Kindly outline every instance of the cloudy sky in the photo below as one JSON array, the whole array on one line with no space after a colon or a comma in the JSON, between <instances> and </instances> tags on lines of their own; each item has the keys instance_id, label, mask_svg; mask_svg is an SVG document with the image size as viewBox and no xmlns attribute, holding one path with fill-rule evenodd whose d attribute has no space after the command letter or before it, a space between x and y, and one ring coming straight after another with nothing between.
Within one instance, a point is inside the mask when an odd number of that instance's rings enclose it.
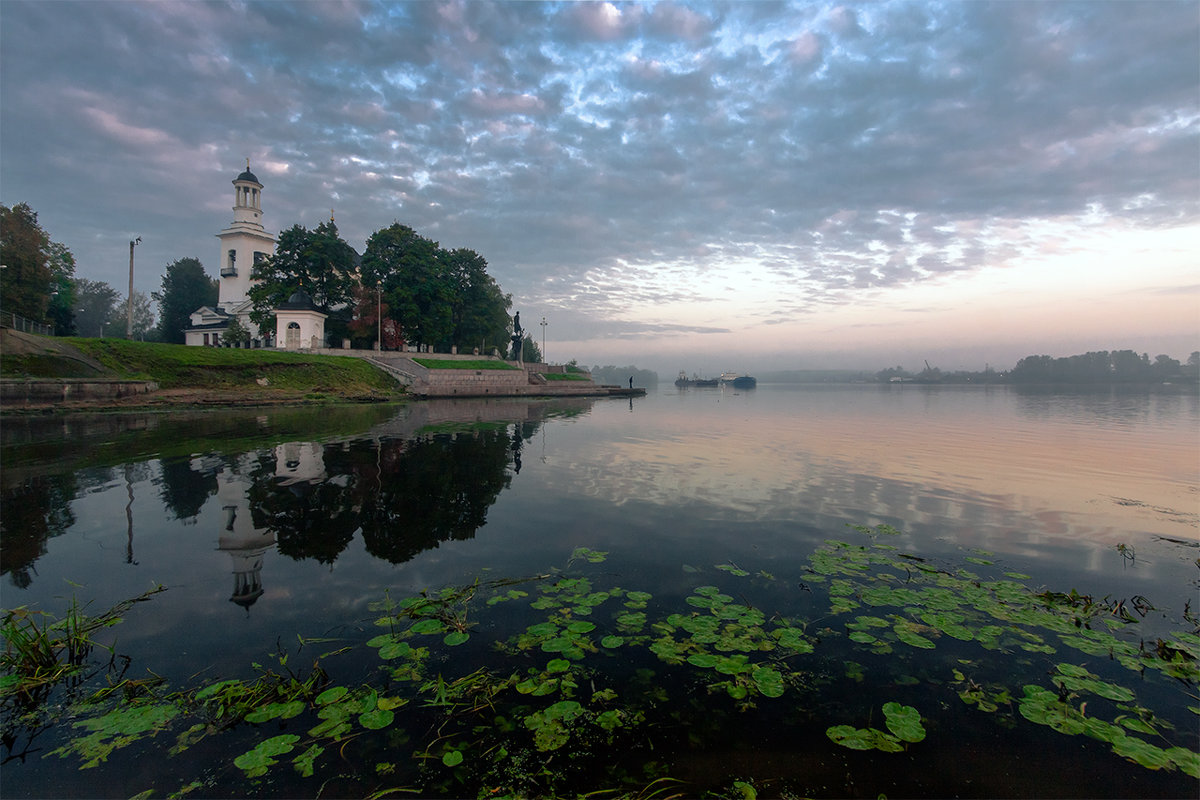
<instances>
[{"instance_id":1,"label":"cloudy sky","mask_svg":"<svg viewBox=\"0 0 1200 800\"><path fill-rule=\"evenodd\" d=\"M321 2L4 2L0 2L0 203L29 202L49 235L76 253L79 275L126 290L129 240L138 235L136 288L156 290L166 263L195 255L216 275L219 231L232 220L233 178L249 163L263 184L266 228L313 227L333 212L344 238L361 252L369 234L398 220L446 246L476 249L539 342L544 330L549 360L640 365L662 373L851 366L1009 367L1026 354L1129 348L1181 358L1200 346L1200 11L1196 2L647 3Z\"/></svg>"}]
</instances>

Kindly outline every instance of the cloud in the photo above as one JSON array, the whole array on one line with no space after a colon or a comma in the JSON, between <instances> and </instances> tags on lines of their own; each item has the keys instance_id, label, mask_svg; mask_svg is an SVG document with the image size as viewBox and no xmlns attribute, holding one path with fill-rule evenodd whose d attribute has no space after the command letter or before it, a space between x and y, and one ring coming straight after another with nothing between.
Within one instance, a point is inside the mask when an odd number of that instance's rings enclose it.
<instances>
[{"instance_id":1,"label":"cloud","mask_svg":"<svg viewBox=\"0 0 1200 800\"><path fill-rule=\"evenodd\" d=\"M502 287L528 305L573 309L589 318L710 302L721 294L763 325L788 317L841 307L877 292L943 282L1072 245L1072 239L1109 224L1164 231L1198 223L1200 199L1195 163L1200 121L1194 53L1199 34L1194 7L1186 3L1105 4L1007 3L820 5L804 3L247 3L235 4L9 3L0 30L0 185L5 203L30 201L54 238L75 250L82 274L120 284L120 247L131 229L143 230L147 274L185 254L213 260L213 234L229 223L230 181L249 157L263 182L267 226L313 225L335 208L342 234L359 250L371 232L399 220L449 247L471 247L485 256ZM648 319L637 330L663 333L731 329L727 321Z\"/></svg>"}]
</instances>

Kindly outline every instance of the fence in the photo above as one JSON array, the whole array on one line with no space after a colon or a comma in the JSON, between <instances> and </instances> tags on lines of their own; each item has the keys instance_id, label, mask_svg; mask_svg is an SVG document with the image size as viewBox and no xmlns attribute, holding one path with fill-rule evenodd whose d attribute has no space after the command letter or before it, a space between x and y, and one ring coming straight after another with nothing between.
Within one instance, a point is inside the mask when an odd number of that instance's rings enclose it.
<instances>
[{"instance_id":1,"label":"fence","mask_svg":"<svg viewBox=\"0 0 1200 800\"><path fill-rule=\"evenodd\" d=\"M54 336L54 326L47 324L34 322L22 316L9 312L0 312L0 327L6 327L25 332L49 336Z\"/></svg>"}]
</instances>

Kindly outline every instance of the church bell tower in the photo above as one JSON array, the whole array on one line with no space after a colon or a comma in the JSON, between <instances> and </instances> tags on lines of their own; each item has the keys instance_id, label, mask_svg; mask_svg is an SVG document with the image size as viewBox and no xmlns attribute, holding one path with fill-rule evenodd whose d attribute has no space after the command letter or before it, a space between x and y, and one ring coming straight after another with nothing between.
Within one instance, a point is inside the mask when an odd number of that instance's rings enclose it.
<instances>
[{"instance_id":1,"label":"church bell tower","mask_svg":"<svg viewBox=\"0 0 1200 800\"><path fill-rule=\"evenodd\" d=\"M230 226L217 235L220 240L219 273L219 307L227 313L234 314L244 311L248 301L248 290L251 284L251 273L255 264L273 253L275 242L273 234L267 232L262 225L262 185L251 170L248 158L246 169L233 180L235 192L234 219Z\"/></svg>"}]
</instances>

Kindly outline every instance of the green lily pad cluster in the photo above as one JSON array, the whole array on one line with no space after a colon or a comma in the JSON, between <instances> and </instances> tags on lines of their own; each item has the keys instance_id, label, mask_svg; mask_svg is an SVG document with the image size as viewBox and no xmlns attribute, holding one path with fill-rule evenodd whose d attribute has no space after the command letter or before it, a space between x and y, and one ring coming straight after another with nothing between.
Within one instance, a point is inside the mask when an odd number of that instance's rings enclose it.
<instances>
[{"instance_id":1,"label":"green lily pad cluster","mask_svg":"<svg viewBox=\"0 0 1200 800\"><path fill-rule=\"evenodd\" d=\"M1021 716L1030 721L1068 735L1083 735L1110 744L1113 752L1149 769L1178 769L1195 778L1200 779L1200 753L1178 746L1162 747L1132 733L1137 732L1163 737L1169 727L1164 721L1155 719L1147 710L1128 706L1122 707L1133 713L1121 715L1111 722L1085 712L1084 703L1077 707L1057 693L1036 685L1026 685L1019 706ZM1094 681L1094 677L1085 679L1090 689ZM1194 730L1189 733L1194 741Z\"/></svg>"},{"instance_id":2,"label":"green lily pad cluster","mask_svg":"<svg viewBox=\"0 0 1200 800\"><path fill-rule=\"evenodd\" d=\"M1139 704L1137 685L1151 679L1195 693L1200 640L1188 630L1138 644L1136 626L1107 603L1076 594L1034 593L1011 569L998 578L932 562L877 540L895 529L872 529L867 546L831 540L811 554L803 585L824 585L829 591L802 595L818 611L814 620L786 616L771 608L794 608L796 583L728 562L684 571L701 583L674 600L642 590L600 583L593 566L604 563L606 553L577 547L564 570L522 581L505 580L446 588L373 605L377 633L364 641L375 671L363 682L338 682L329 663L360 646L343 643L299 676L285 666L251 681L224 680L177 692L143 690L135 699L75 706L76 726L88 732L58 751L93 767L116 749L158 736L174 736L173 754L233 727L258 735L250 748L241 743L229 761L234 773L257 782L277 769L316 779L359 762L381 795L404 788L429 794L567 795L599 774L623 790L667 778L671 734L698 746L725 721L762 707L847 749L900 752L923 742L937 723L897 699L882 704L883 726L827 725L813 687L841 682L866 699L861 712L868 720L875 686L945 693L1005 724L1043 726L1064 735L1084 735L1107 742L1115 755L1143 768L1199 775L1193 735ZM919 656L922 678L897 674ZM1045 686L1027 682L1044 664ZM1022 662L1022 679L1007 671L1016 660ZM513 628L514 611L531 614Z\"/></svg>"},{"instance_id":3,"label":"green lily pad cluster","mask_svg":"<svg viewBox=\"0 0 1200 800\"><path fill-rule=\"evenodd\" d=\"M419 596L405 598L394 606L388 601L380 609L387 611L387 615L376 620L377 625L395 629L399 620L412 620L406 631L413 634L442 636L444 645L455 646L463 644L469 640L471 623L467 622L467 610L478 588L478 582L467 587L447 587L435 593L423 593Z\"/></svg>"},{"instance_id":4,"label":"green lily pad cluster","mask_svg":"<svg viewBox=\"0 0 1200 800\"><path fill-rule=\"evenodd\" d=\"M684 601L689 605L702 610L688 614L674 613L653 626L657 635L649 644L650 651L669 664L687 664L718 673L710 682L710 690L725 690L734 700L744 700L754 693L771 699L782 696L788 680L801 680L801 676L786 666L786 659L814 652L802 628L780 619L770 626L761 610L739 603L713 585L698 586Z\"/></svg>"},{"instance_id":5,"label":"green lily pad cluster","mask_svg":"<svg viewBox=\"0 0 1200 800\"><path fill-rule=\"evenodd\" d=\"M890 701L882 706L888 732L882 731L875 728L857 728L847 725L830 726L825 732L830 740L844 747L859 750L869 750L876 749L885 752L902 752L909 743L917 743L925 740L926 732L922 724L920 713L913 707Z\"/></svg>"},{"instance_id":6,"label":"green lily pad cluster","mask_svg":"<svg viewBox=\"0 0 1200 800\"><path fill-rule=\"evenodd\" d=\"M830 611L836 615L859 614L844 625L849 640L877 655L893 653L896 644L931 651L948 642L977 645L989 651L1050 655L1074 651L1119 665L1139 676L1151 669L1194 688L1200 678L1200 637L1189 631L1175 631L1169 640L1136 643L1127 630L1137 628L1137 621L1120 601L1100 600L1078 592L1035 592L1016 579L1026 576L1009 571L1003 579L989 579L962 568L939 568L923 558L831 539L812 558L809 582L829 582ZM1166 737L1172 733L1158 720L1154 725L1144 715L1117 714L1111 722L1103 717L1113 714L1105 704L1134 703L1135 691L1126 685L1102 678L1082 664L1064 662L1055 664L1051 680L1057 691L1026 685L1018 705L1022 717L1065 734L1084 734L1112 743L1113 751L1148 769L1180 769L1196 778L1197 753L1179 745L1161 747L1132 734L1138 732ZM952 683L963 702L987 713L1012 705L1012 691L1001 685L981 685L954 667ZM839 744L886 750L889 744L874 733L838 726ZM1069 699L1091 694L1091 705L1071 706ZM985 559L967 559L980 565Z\"/></svg>"}]
</instances>

